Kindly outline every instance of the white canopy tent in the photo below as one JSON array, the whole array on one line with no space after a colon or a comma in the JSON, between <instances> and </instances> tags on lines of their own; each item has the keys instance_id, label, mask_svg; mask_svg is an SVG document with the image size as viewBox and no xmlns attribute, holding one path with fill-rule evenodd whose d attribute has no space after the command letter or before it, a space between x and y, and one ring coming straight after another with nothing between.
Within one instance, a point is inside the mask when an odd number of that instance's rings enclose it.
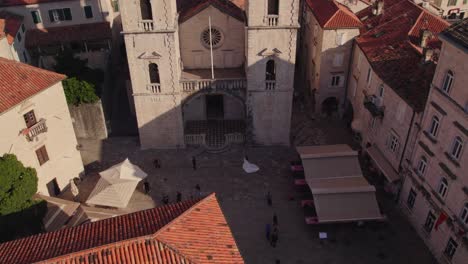
<instances>
[{"instance_id":1,"label":"white canopy tent","mask_svg":"<svg viewBox=\"0 0 468 264\"><path fill-rule=\"evenodd\" d=\"M133 164L127 159L123 162L113 166L107 170L99 173L101 177L85 203L99 205L122 208L126 207L136 187L141 180L146 178L147 174L137 166Z\"/></svg>"}]
</instances>

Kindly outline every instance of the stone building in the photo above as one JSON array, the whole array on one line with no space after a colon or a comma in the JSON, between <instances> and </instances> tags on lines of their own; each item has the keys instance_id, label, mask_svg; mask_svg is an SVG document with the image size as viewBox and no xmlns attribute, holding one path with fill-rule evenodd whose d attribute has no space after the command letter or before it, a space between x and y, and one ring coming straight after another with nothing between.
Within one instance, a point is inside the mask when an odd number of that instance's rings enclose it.
<instances>
[{"instance_id":1,"label":"stone building","mask_svg":"<svg viewBox=\"0 0 468 264\"><path fill-rule=\"evenodd\" d=\"M23 62L27 63L30 60L29 55L25 47L25 34L26 30L23 21L23 17L6 11L0 11L0 56L5 58Z\"/></svg>"},{"instance_id":2,"label":"stone building","mask_svg":"<svg viewBox=\"0 0 468 264\"><path fill-rule=\"evenodd\" d=\"M417 138L413 154L405 164L404 183L400 198L401 205L415 229L441 263L466 263L468 256L468 153L466 149L468 137L468 91L466 84L468 80L468 18L461 22L453 25L442 33L439 37L443 44L439 59L422 120L417 127Z\"/></svg>"},{"instance_id":3,"label":"stone building","mask_svg":"<svg viewBox=\"0 0 468 264\"><path fill-rule=\"evenodd\" d=\"M181 148L188 144L203 145L218 148L233 142L242 142L246 139L256 144L269 145L288 145L291 114L297 31L299 27L298 20L299 0L257 0L253 1L241 0L226 1L222 0L140 0L131 2L121 0L120 7L134 102L142 148ZM211 32L209 26L211 18Z\"/></svg>"},{"instance_id":4,"label":"stone building","mask_svg":"<svg viewBox=\"0 0 468 264\"><path fill-rule=\"evenodd\" d=\"M384 0L357 13L364 26L361 33L356 39L348 86L347 96L349 103L347 110L347 115L354 117L350 127L359 135L364 152L369 156L379 176L376 180L389 191L397 195L401 182L399 172L404 160L410 157L413 150L417 126L421 121L422 114L430 87L430 81L434 74L437 58L440 51L440 42L437 37L438 33L448 27L448 23L408 0Z\"/></svg>"},{"instance_id":5,"label":"stone building","mask_svg":"<svg viewBox=\"0 0 468 264\"><path fill-rule=\"evenodd\" d=\"M110 0L30 0L26 1L20 0L5 0L0 2L0 11L10 13L22 18L23 22L20 33L27 51L19 53L19 60L33 65L51 69L55 63L54 57L62 50L67 48L72 50L80 57L88 60L88 66L95 68L105 68L111 47L112 35L110 26L115 16ZM0 56L7 57L1 52Z\"/></svg>"},{"instance_id":6,"label":"stone building","mask_svg":"<svg viewBox=\"0 0 468 264\"><path fill-rule=\"evenodd\" d=\"M11 60L0 58L0 120L2 127L0 134L0 155L7 153L15 154L23 164L36 169L38 178L38 192L47 195L56 195L69 184L70 179L80 176L84 169L79 151L77 149L77 142L61 82L65 76Z\"/></svg>"},{"instance_id":7,"label":"stone building","mask_svg":"<svg viewBox=\"0 0 468 264\"><path fill-rule=\"evenodd\" d=\"M450 20L459 20L467 17L468 7L468 0L428 0L426 1L422 1L422 6L434 9L445 19Z\"/></svg>"},{"instance_id":8,"label":"stone building","mask_svg":"<svg viewBox=\"0 0 468 264\"><path fill-rule=\"evenodd\" d=\"M310 96L311 103L316 113L329 114L342 112L344 104L349 66L353 45L353 40L359 33L359 29L363 24L350 9L343 5L333 0L304 0L300 45L301 56L298 57L300 68L300 84L308 97Z\"/></svg>"}]
</instances>

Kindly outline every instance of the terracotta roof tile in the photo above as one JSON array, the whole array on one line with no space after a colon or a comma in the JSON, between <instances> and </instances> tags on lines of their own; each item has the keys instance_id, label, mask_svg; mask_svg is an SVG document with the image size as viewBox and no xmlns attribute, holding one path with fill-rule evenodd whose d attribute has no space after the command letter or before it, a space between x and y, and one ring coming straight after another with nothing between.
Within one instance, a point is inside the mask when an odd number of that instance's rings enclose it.
<instances>
[{"instance_id":1,"label":"terracotta roof tile","mask_svg":"<svg viewBox=\"0 0 468 264\"><path fill-rule=\"evenodd\" d=\"M40 29L31 29L26 32L26 47L31 48L35 48L39 46L50 45L58 45L62 43L69 43L75 41L83 41L104 40L112 38L110 26L108 22L100 22L98 23L82 24L78 25Z\"/></svg>"},{"instance_id":2,"label":"terracotta roof tile","mask_svg":"<svg viewBox=\"0 0 468 264\"><path fill-rule=\"evenodd\" d=\"M15 38L23 22L23 17L6 11L0 11L0 39L7 38L8 44L13 44Z\"/></svg>"},{"instance_id":3,"label":"terracotta roof tile","mask_svg":"<svg viewBox=\"0 0 468 264\"><path fill-rule=\"evenodd\" d=\"M34 95L65 79L64 75L59 74L31 66L26 64L2 58L0 58L0 114Z\"/></svg>"},{"instance_id":4,"label":"terracotta roof tile","mask_svg":"<svg viewBox=\"0 0 468 264\"><path fill-rule=\"evenodd\" d=\"M426 11L409 0L384 0L383 14L377 15L372 15L372 5L356 14L365 25L361 30L360 36L356 38L357 44L366 56L372 67L373 71L403 99L418 112L423 110L435 69L435 63L422 63L422 49L419 45L422 29L432 31L432 36L428 44L433 48L440 47L440 42L437 38L437 34L447 27L448 23Z\"/></svg>"},{"instance_id":5,"label":"terracotta roof tile","mask_svg":"<svg viewBox=\"0 0 468 264\"><path fill-rule=\"evenodd\" d=\"M345 6L333 0L307 0L307 3L312 12L322 28L330 29L341 28L358 28L362 26L361 22L355 14Z\"/></svg>"},{"instance_id":6,"label":"terracotta roof tile","mask_svg":"<svg viewBox=\"0 0 468 264\"><path fill-rule=\"evenodd\" d=\"M179 22L183 22L187 20L202 11L206 8L211 5L223 12L241 21L245 20L244 10L245 6L245 0L177 0L177 4L179 15Z\"/></svg>"},{"instance_id":7,"label":"terracotta roof tile","mask_svg":"<svg viewBox=\"0 0 468 264\"><path fill-rule=\"evenodd\" d=\"M15 6L24 5L28 5L53 2L74 1L80 1L78 0L0 0L0 7Z\"/></svg>"},{"instance_id":8,"label":"terracotta roof tile","mask_svg":"<svg viewBox=\"0 0 468 264\"><path fill-rule=\"evenodd\" d=\"M42 234L23 239L8 242L0 245L0 263L27 263L31 262L56 264L61 263L143 263L166 264L222 263L239 264L244 263L214 194L200 200L187 201L116 217L54 232Z\"/></svg>"}]
</instances>

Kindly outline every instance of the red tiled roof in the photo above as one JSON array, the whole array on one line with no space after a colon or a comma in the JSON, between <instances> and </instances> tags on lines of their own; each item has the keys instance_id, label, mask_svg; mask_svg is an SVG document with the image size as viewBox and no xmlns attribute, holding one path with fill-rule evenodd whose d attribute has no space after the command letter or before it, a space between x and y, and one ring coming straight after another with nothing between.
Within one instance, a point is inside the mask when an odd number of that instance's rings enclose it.
<instances>
[{"instance_id":1,"label":"red tiled roof","mask_svg":"<svg viewBox=\"0 0 468 264\"><path fill-rule=\"evenodd\" d=\"M77 0L0 0L0 7L15 6L24 5L28 5L53 2L74 1L79 1Z\"/></svg>"},{"instance_id":2,"label":"red tiled roof","mask_svg":"<svg viewBox=\"0 0 468 264\"><path fill-rule=\"evenodd\" d=\"M32 96L66 78L65 76L60 74L34 67L26 64L2 58L0 58L0 114ZM2 258L2 254L0 252L0 259Z\"/></svg>"},{"instance_id":3,"label":"red tiled roof","mask_svg":"<svg viewBox=\"0 0 468 264\"><path fill-rule=\"evenodd\" d=\"M179 14L179 22L183 22L187 20L202 11L206 8L211 5L223 12L241 21L245 20L244 10L245 4L245 0L177 0L177 6Z\"/></svg>"},{"instance_id":4,"label":"red tiled roof","mask_svg":"<svg viewBox=\"0 0 468 264\"><path fill-rule=\"evenodd\" d=\"M330 29L341 28L357 28L362 26L361 22L355 14L345 6L332 0L307 0L306 2L317 20L322 28Z\"/></svg>"},{"instance_id":5,"label":"red tiled roof","mask_svg":"<svg viewBox=\"0 0 468 264\"><path fill-rule=\"evenodd\" d=\"M67 43L77 41L90 41L111 39L112 36L110 26L108 22L101 22L95 23L74 25L70 26L46 28L44 29L31 29L26 32L26 48L34 48L39 46L52 45L58 45L62 43Z\"/></svg>"},{"instance_id":6,"label":"red tiled roof","mask_svg":"<svg viewBox=\"0 0 468 264\"><path fill-rule=\"evenodd\" d=\"M214 194L200 201L194 200L169 205L90 223L75 227L0 244L0 263L28 263L32 262L47 263L78 263L82 260L86 263L140 263L171 264L214 263L244 263Z\"/></svg>"},{"instance_id":7,"label":"red tiled roof","mask_svg":"<svg viewBox=\"0 0 468 264\"><path fill-rule=\"evenodd\" d=\"M20 28L22 23L23 23L23 17L6 11L1 11L0 14L0 39L7 38L8 44L12 44Z\"/></svg>"},{"instance_id":8,"label":"red tiled roof","mask_svg":"<svg viewBox=\"0 0 468 264\"><path fill-rule=\"evenodd\" d=\"M361 30L360 36L356 38L357 44L366 56L372 67L373 71L403 99L418 112L423 110L435 69L434 63L422 63L422 50L419 46L421 30L423 29L431 31L433 36L428 43L432 48L441 47L436 35L448 26L447 22L429 13L409 0L384 0L383 13L377 16L372 15L372 5L356 14L365 25Z\"/></svg>"}]
</instances>

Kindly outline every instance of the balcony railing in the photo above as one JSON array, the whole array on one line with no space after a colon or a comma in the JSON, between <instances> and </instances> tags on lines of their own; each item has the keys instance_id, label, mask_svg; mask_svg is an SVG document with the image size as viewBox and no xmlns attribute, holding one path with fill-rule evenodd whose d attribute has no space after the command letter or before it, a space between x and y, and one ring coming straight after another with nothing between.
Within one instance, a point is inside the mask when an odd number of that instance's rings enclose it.
<instances>
[{"instance_id":1,"label":"balcony railing","mask_svg":"<svg viewBox=\"0 0 468 264\"><path fill-rule=\"evenodd\" d=\"M147 85L147 89L149 92L154 94L161 93L161 84L159 83L152 83Z\"/></svg>"},{"instance_id":2,"label":"balcony railing","mask_svg":"<svg viewBox=\"0 0 468 264\"><path fill-rule=\"evenodd\" d=\"M277 26L278 24L278 20L279 16L277 15L267 15L265 18L265 20L267 24L267 26L273 27L271 26Z\"/></svg>"},{"instance_id":3,"label":"balcony railing","mask_svg":"<svg viewBox=\"0 0 468 264\"><path fill-rule=\"evenodd\" d=\"M183 92L194 92L200 90L208 89L221 90L227 90L246 89L246 79L217 79L213 80L207 79L200 79L198 80L184 80L180 82Z\"/></svg>"},{"instance_id":4,"label":"balcony railing","mask_svg":"<svg viewBox=\"0 0 468 264\"><path fill-rule=\"evenodd\" d=\"M22 132L26 137L28 141L33 141L35 137L37 137L39 134L47 132L46 120L44 119L40 119L37 123L32 126L28 128L25 128Z\"/></svg>"},{"instance_id":5,"label":"balcony railing","mask_svg":"<svg viewBox=\"0 0 468 264\"><path fill-rule=\"evenodd\" d=\"M268 90L275 90L276 86L276 81L274 80L266 80L265 83L265 89Z\"/></svg>"},{"instance_id":6,"label":"balcony railing","mask_svg":"<svg viewBox=\"0 0 468 264\"><path fill-rule=\"evenodd\" d=\"M144 30L145 31L153 31L154 29L154 24L153 20L141 20L139 24L140 25L140 29Z\"/></svg>"},{"instance_id":7,"label":"balcony railing","mask_svg":"<svg viewBox=\"0 0 468 264\"><path fill-rule=\"evenodd\" d=\"M364 102L364 107L370 112L373 117L379 117L383 118L384 117L384 113L385 107L384 107L382 102L382 98L378 97L374 95L369 95L365 97Z\"/></svg>"},{"instance_id":8,"label":"balcony railing","mask_svg":"<svg viewBox=\"0 0 468 264\"><path fill-rule=\"evenodd\" d=\"M185 137L185 144L190 145L205 145L206 143L206 135L204 134L186 134Z\"/></svg>"}]
</instances>

